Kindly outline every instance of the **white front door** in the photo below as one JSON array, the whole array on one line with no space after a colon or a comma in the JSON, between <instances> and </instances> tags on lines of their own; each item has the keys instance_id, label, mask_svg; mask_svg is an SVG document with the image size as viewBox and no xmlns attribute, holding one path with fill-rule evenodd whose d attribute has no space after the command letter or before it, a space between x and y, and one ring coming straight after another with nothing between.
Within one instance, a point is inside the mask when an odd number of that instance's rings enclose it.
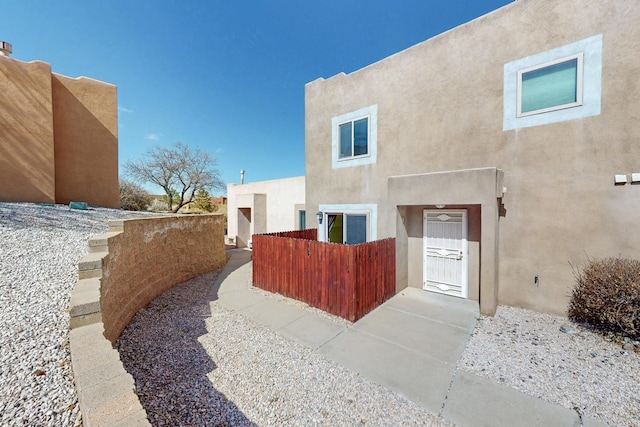
<instances>
[{"instance_id":1,"label":"white front door","mask_svg":"<svg viewBox=\"0 0 640 427\"><path fill-rule=\"evenodd\" d=\"M467 215L467 210L424 210L423 217L423 251L424 257L423 266L423 289L431 291L446 294L467 299L468 293L467 270L468 272Z\"/></svg>"}]
</instances>

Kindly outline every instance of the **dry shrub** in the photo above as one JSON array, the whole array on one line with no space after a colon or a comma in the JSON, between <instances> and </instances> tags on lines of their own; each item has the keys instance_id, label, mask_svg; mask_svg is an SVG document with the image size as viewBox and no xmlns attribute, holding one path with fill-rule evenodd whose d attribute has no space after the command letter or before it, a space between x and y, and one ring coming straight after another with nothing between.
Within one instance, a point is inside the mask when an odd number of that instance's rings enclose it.
<instances>
[{"instance_id":1,"label":"dry shrub","mask_svg":"<svg viewBox=\"0 0 640 427\"><path fill-rule=\"evenodd\" d=\"M635 339L640 339L640 260L617 258L607 258L600 260L590 260L584 268L574 272L577 283L572 292L567 314L570 319L577 322L587 324L599 330L629 337Z\"/></svg>"},{"instance_id":2,"label":"dry shrub","mask_svg":"<svg viewBox=\"0 0 640 427\"><path fill-rule=\"evenodd\" d=\"M121 207L123 210L138 211L143 211L148 208L152 200L151 196L141 187L139 185L123 179L120 182L120 197Z\"/></svg>"}]
</instances>

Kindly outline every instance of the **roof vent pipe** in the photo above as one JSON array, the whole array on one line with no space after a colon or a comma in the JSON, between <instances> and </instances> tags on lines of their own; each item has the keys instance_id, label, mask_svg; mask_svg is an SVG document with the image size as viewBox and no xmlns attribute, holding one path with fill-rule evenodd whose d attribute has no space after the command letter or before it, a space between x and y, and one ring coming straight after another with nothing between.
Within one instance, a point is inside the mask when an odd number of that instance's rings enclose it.
<instances>
[{"instance_id":1,"label":"roof vent pipe","mask_svg":"<svg viewBox=\"0 0 640 427\"><path fill-rule=\"evenodd\" d=\"M240 172L240 184L244 184L244 176L245 172L246 171L242 170Z\"/></svg>"},{"instance_id":2,"label":"roof vent pipe","mask_svg":"<svg viewBox=\"0 0 640 427\"><path fill-rule=\"evenodd\" d=\"M8 42L0 41L0 56L6 56L8 57L12 52L12 45L9 43Z\"/></svg>"}]
</instances>

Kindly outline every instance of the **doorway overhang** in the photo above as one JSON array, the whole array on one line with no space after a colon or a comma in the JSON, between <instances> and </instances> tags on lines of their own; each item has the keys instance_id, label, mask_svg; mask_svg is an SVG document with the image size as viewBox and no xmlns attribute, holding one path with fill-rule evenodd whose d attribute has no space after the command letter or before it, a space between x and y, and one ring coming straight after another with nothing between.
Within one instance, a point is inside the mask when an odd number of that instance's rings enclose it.
<instances>
[{"instance_id":1,"label":"doorway overhang","mask_svg":"<svg viewBox=\"0 0 640 427\"><path fill-rule=\"evenodd\" d=\"M501 201L505 190L503 184L504 172L496 167L468 169L420 174L388 177L388 197L394 206L443 205L481 205L480 295L480 312L489 315L495 314L498 302L499 252L499 221ZM403 230L403 218L396 218L396 242L397 248L396 271L406 270L408 260L402 246L407 244Z\"/></svg>"}]
</instances>

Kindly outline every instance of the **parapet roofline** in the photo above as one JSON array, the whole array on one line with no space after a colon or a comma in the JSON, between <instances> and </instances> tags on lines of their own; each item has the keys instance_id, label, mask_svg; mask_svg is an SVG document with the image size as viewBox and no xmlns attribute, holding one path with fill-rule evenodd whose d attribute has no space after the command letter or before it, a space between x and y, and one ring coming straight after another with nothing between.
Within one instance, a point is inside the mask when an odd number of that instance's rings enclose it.
<instances>
[{"instance_id":1,"label":"parapet roofline","mask_svg":"<svg viewBox=\"0 0 640 427\"><path fill-rule=\"evenodd\" d=\"M41 64L45 65L51 69L51 65L48 62L41 60L24 61L16 58L3 55L0 55L1 60L6 60L15 61L27 65L36 65ZM85 76L72 77L62 74L51 71L51 74L69 79L76 80L89 80L106 85L112 86L116 87L116 85L108 82Z\"/></svg>"},{"instance_id":2,"label":"parapet roofline","mask_svg":"<svg viewBox=\"0 0 640 427\"><path fill-rule=\"evenodd\" d=\"M52 74L69 79L77 81L88 80L93 81L97 83L101 83L102 84L111 86L116 87L116 85L108 82L85 76L72 77L68 76L58 73L52 72Z\"/></svg>"},{"instance_id":3,"label":"parapet roofline","mask_svg":"<svg viewBox=\"0 0 640 427\"><path fill-rule=\"evenodd\" d=\"M488 19L488 17L497 13L508 7L512 7L519 0L513 0L512 3L504 5L492 11L471 20L463 23L441 33L435 35L429 38L404 49L388 56L349 73L341 72L327 78L319 77L312 81L308 82L305 86L318 82L330 80L336 78L350 76L365 70L381 62L394 57L421 45L444 36L451 32L458 30L459 28L467 26L484 19Z\"/></svg>"}]
</instances>

